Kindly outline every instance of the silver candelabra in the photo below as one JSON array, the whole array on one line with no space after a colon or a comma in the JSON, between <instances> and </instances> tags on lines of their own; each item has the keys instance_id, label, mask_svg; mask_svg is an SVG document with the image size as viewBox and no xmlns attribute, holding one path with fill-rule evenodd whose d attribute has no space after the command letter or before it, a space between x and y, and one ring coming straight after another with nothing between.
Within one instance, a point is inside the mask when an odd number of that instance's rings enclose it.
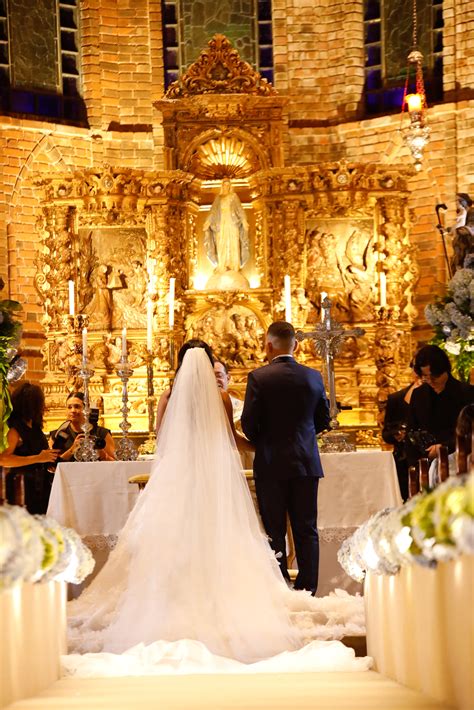
<instances>
[{"instance_id":1,"label":"silver candelabra","mask_svg":"<svg viewBox=\"0 0 474 710\"><path fill-rule=\"evenodd\" d=\"M134 370L129 366L127 354L122 354L119 364L116 371L122 382L122 408L121 406L122 420L119 425L122 432L122 436L116 448L116 453L117 459L127 461L136 460L138 455L137 449L135 445L128 436L128 432L131 426L128 420L129 407L128 404L128 382Z\"/></svg>"},{"instance_id":2,"label":"silver candelabra","mask_svg":"<svg viewBox=\"0 0 474 710\"><path fill-rule=\"evenodd\" d=\"M89 366L88 360L87 356L83 354L81 368L78 374L83 379L84 401L84 422L81 427L84 433L84 437L75 452L74 457L77 461L86 462L90 462L97 461L99 457L97 451L94 446L94 442L90 436L90 433L93 428L89 421L90 413L89 386L89 382L95 372Z\"/></svg>"},{"instance_id":3,"label":"silver candelabra","mask_svg":"<svg viewBox=\"0 0 474 710\"><path fill-rule=\"evenodd\" d=\"M155 407L156 399L154 395L153 374L153 352L150 350L147 351L147 396L148 418L148 437L139 448L139 453L145 455L150 455L155 453L156 445L155 416Z\"/></svg>"}]
</instances>

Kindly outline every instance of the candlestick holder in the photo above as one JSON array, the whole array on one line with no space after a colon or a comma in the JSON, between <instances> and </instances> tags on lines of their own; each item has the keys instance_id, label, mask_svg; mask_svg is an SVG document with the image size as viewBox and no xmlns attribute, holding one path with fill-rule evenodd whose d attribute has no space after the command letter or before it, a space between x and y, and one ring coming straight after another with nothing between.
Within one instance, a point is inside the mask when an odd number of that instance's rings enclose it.
<instances>
[{"instance_id":1,"label":"candlestick holder","mask_svg":"<svg viewBox=\"0 0 474 710\"><path fill-rule=\"evenodd\" d=\"M138 450L140 455L154 455L156 448L155 415L155 409L156 399L154 395L153 372L153 354L151 350L148 350L147 355L147 399L148 421L148 438L140 446Z\"/></svg>"},{"instance_id":2,"label":"candlestick holder","mask_svg":"<svg viewBox=\"0 0 474 710\"><path fill-rule=\"evenodd\" d=\"M119 426L122 431L122 437L116 448L116 455L118 460L129 461L137 460L138 453L135 445L128 436L128 432L131 426L128 420L129 407L128 406L128 382L134 370L129 366L127 355L122 355L121 359L116 371L122 382L122 405L121 409L122 415L122 420Z\"/></svg>"},{"instance_id":3,"label":"candlestick holder","mask_svg":"<svg viewBox=\"0 0 474 710\"><path fill-rule=\"evenodd\" d=\"M84 403L84 422L81 427L84 433L84 437L77 449L74 455L75 461L88 462L97 461L99 457L97 451L94 447L94 442L90 436L90 433L93 428L89 421L90 413L89 386L89 381L95 372L89 367L88 358L83 356L81 368L77 374L83 379Z\"/></svg>"}]
</instances>

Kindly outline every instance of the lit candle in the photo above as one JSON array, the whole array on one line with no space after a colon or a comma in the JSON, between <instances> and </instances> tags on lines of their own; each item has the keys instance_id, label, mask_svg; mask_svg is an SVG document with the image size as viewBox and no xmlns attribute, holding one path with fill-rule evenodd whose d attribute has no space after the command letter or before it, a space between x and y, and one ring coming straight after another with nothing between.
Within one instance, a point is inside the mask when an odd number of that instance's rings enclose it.
<instances>
[{"instance_id":1,"label":"lit candle","mask_svg":"<svg viewBox=\"0 0 474 710\"><path fill-rule=\"evenodd\" d=\"M82 331L82 355L83 359L87 358L88 349L87 342L87 328L84 327Z\"/></svg>"},{"instance_id":2,"label":"lit candle","mask_svg":"<svg viewBox=\"0 0 474 710\"><path fill-rule=\"evenodd\" d=\"M324 319L324 311L323 302L328 295L326 292L321 292L321 320L323 323Z\"/></svg>"},{"instance_id":3,"label":"lit candle","mask_svg":"<svg viewBox=\"0 0 474 710\"><path fill-rule=\"evenodd\" d=\"M153 331L153 302L150 297L147 302L147 349L150 353L152 351Z\"/></svg>"},{"instance_id":4,"label":"lit candle","mask_svg":"<svg viewBox=\"0 0 474 710\"><path fill-rule=\"evenodd\" d=\"M286 322L291 323L292 318L291 297L291 281L289 275L284 275L284 291L285 313L285 318Z\"/></svg>"},{"instance_id":5,"label":"lit candle","mask_svg":"<svg viewBox=\"0 0 474 710\"><path fill-rule=\"evenodd\" d=\"M175 291L175 278L171 276L169 284L169 329L173 328L174 324L174 313Z\"/></svg>"},{"instance_id":6,"label":"lit candle","mask_svg":"<svg viewBox=\"0 0 474 710\"><path fill-rule=\"evenodd\" d=\"M409 112L421 112L422 108L422 97L419 93L410 94L406 95L405 99L408 106Z\"/></svg>"},{"instance_id":7,"label":"lit candle","mask_svg":"<svg viewBox=\"0 0 474 710\"><path fill-rule=\"evenodd\" d=\"M387 304L387 291L386 274L383 270L380 273L380 307L386 308Z\"/></svg>"},{"instance_id":8,"label":"lit candle","mask_svg":"<svg viewBox=\"0 0 474 710\"><path fill-rule=\"evenodd\" d=\"M122 357L126 358L127 354L127 330L125 326L122 330Z\"/></svg>"},{"instance_id":9,"label":"lit candle","mask_svg":"<svg viewBox=\"0 0 474 710\"><path fill-rule=\"evenodd\" d=\"M71 316L75 316L75 290L74 283L73 279L68 281L69 299L69 315Z\"/></svg>"}]
</instances>

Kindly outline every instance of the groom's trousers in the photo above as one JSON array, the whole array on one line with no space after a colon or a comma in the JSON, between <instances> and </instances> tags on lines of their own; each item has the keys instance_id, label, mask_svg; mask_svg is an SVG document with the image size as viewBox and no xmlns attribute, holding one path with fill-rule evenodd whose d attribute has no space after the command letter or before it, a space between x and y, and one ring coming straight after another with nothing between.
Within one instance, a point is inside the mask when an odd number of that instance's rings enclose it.
<instances>
[{"instance_id":1,"label":"groom's trousers","mask_svg":"<svg viewBox=\"0 0 474 710\"><path fill-rule=\"evenodd\" d=\"M265 530L270 539L270 543L277 556L283 576L289 581L285 540L288 514L293 535L298 569L298 574L295 581L294 589L306 589L315 594L318 582L319 556L319 540L317 528L317 500L319 477L297 477L281 480L257 476L255 482L258 505Z\"/></svg>"}]
</instances>

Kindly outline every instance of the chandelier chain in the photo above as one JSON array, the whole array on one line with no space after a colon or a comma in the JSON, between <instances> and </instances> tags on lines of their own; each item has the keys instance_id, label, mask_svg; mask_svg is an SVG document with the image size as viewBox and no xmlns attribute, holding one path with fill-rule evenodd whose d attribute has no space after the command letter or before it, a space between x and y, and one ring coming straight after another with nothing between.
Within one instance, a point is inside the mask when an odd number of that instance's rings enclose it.
<instances>
[{"instance_id":1,"label":"chandelier chain","mask_svg":"<svg viewBox=\"0 0 474 710\"><path fill-rule=\"evenodd\" d=\"M413 0L412 9L413 30L413 34L412 38L413 48L417 48L417 5L416 0Z\"/></svg>"}]
</instances>

